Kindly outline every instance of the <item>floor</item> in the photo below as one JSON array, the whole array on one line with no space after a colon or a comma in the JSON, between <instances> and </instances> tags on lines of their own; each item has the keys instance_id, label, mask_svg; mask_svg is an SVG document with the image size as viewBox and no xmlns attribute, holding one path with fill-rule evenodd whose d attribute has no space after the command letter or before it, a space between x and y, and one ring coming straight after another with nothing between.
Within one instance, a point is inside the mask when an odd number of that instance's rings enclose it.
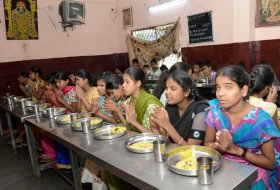
<instances>
[{"instance_id":1,"label":"floor","mask_svg":"<svg viewBox=\"0 0 280 190\"><path fill-rule=\"evenodd\" d=\"M17 153L15 156L12 152L12 147L8 143L9 138L1 137L0 135L0 190L65 190L74 189L71 185L54 171L55 170L49 169L42 173L42 180L38 183L33 176L29 155L27 148L19 148Z\"/></svg>"}]
</instances>

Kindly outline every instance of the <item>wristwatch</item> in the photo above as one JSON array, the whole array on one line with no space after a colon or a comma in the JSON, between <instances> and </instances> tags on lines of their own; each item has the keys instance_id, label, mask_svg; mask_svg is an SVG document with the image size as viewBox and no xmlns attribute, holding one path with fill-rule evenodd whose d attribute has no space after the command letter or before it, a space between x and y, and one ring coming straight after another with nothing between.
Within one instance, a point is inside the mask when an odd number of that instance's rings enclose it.
<instances>
[{"instance_id":1,"label":"wristwatch","mask_svg":"<svg viewBox=\"0 0 280 190\"><path fill-rule=\"evenodd\" d=\"M241 155L241 157L245 159L247 153L247 149L243 148L242 147L243 151Z\"/></svg>"}]
</instances>

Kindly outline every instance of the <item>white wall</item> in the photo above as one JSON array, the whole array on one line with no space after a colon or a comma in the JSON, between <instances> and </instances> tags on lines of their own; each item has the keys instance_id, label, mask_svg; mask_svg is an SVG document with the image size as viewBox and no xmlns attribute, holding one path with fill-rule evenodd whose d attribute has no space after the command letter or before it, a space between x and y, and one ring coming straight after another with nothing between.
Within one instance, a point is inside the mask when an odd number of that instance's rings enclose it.
<instances>
[{"instance_id":1,"label":"white wall","mask_svg":"<svg viewBox=\"0 0 280 190\"><path fill-rule=\"evenodd\" d=\"M76 56L99 55L111 54L119 52L119 45L118 24L115 18L113 10L116 10L116 0L90 0L84 1L86 4L86 25L76 26L74 30L69 29L64 33L60 23L61 19L58 13L58 5L62 0L38 0L38 14L39 40L6 40L5 20L4 19L3 1L0 1L0 17L1 21L0 26L0 62L6 62L22 60L35 59ZM50 6L53 10L48 9Z\"/></svg>"},{"instance_id":2,"label":"white wall","mask_svg":"<svg viewBox=\"0 0 280 190\"><path fill-rule=\"evenodd\" d=\"M181 46L186 47L190 46L188 42L187 16L209 11L213 11L212 18L214 42L197 44L191 46L200 46L243 42L272 39L280 39L280 31L279 33L280 26L274 27L255 28L255 19L256 1L254 0L187 0L182 4L175 7L171 7L160 12L153 14L149 13L148 7L159 1L153 0L143 0L139 1L135 0L117 0L118 12L118 20L122 15L121 9L128 6L132 6L133 10L133 27L126 28L126 31L121 26L122 22L120 19L120 43L121 51L126 51L125 38L125 32L128 32L132 30L169 23L174 21L179 17L181 17Z\"/></svg>"},{"instance_id":3,"label":"white wall","mask_svg":"<svg viewBox=\"0 0 280 190\"><path fill-rule=\"evenodd\" d=\"M60 17L57 10L61 0L38 0L39 40L6 40L6 34L3 5L3 1L0 1L0 63L5 62L34 59L38 59L75 56L102 55L126 52L125 35L127 31L164 24L176 21L178 17L181 17L181 46L186 47L190 46L188 43L187 16L208 11L213 11L213 19L214 42L198 44L194 46L222 44L272 39L280 39L280 26L274 27L255 28L254 22L256 2L255 0L186 0L180 4L160 12L154 13L153 14L148 11L148 7L158 2L158 0L78 0L86 3L86 24L76 27L73 31L63 32L60 23ZM122 28L122 9L132 5L133 13L133 27ZM52 11L47 8L52 7Z\"/></svg>"}]
</instances>

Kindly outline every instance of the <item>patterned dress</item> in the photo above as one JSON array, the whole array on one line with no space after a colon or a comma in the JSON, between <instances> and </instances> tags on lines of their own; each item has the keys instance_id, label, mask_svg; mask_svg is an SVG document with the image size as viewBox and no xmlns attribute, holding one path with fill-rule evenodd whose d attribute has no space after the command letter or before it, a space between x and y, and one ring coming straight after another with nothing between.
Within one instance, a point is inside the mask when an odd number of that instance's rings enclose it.
<instances>
[{"instance_id":1,"label":"patterned dress","mask_svg":"<svg viewBox=\"0 0 280 190\"><path fill-rule=\"evenodd\" d=\"M272 140L274 145L275 163L275 169L269 170L256 166L258 170L258 178L253 182L252 187L253 190L276 189L280 189L278 176L277 169L279 173L280 159L280 146L279 142L280 132L277 128L269 115L265 111L260 108L254 107L250 112L245 115L237 125L232 124L227 115L223 110L223 108L219 106L217 100L216 102L212 101L213 102L209 103L213 105L206 109L207 114L205 122L210 127L215 128L216 131L221 131L226 128L231 134L233 139L234 144L256 154L261 154L261 146L268 141ZM239 157L233 156L226 153L224 155L226 159L229 159L242 164L252 165L245 160Z\"/></svg>"}]
</instances>

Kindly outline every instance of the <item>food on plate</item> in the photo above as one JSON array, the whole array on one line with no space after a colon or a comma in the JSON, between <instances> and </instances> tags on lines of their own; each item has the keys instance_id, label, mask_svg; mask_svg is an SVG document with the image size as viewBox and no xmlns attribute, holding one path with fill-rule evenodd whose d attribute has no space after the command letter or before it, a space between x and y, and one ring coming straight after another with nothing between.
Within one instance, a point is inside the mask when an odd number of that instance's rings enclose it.
<instances>
[{"instance_id":1,"label":"food on plate","mask_svg":"<svg viewBox=\"0 0 280 190\"><path fill-rule=\"evenodd\" d=\"M143 141L139 141L130 145L129 146L130 148L135 149L153 149L153 143L151 142Z\"/></svg>"},{"instance_id":2,"label":"food on plate","mask_svg":"<svg viewBox=\"0 0 280 190\"><path fill-rule=\"evenodd\" d=\"M111 130L111 134L115 135L123 133L125 130L126 132L126 127L122 126L115 126L117 127L113 127Z\"/></svg>"},{"instance_id":3,"label":"food on plate","mask_svg":"<svg viewBox=\"0 0 280 190\"><path fill-rule=\"evenodd\" d=\"M103 119L97 118L95 118L91 120L90 123L91 126L94 125L98 124L103 121L101 120Z\"/></svg>"},{"instance_id":4,"label":"food on plate","mask_svg":"<svg viewBox=\"0 0 280 190\"><path fill-rule=\"evenodd\" d=\"M60 122L67 123L71 122L71 120L70 115L66 115L58 117L58 121Z\"/></svg>"},{"instance_id":5,"label":"food on plate","mask_svg":"<svg viewBox=\"0 0 280 190\"><path fill-rule=\"evenodd\" d=\"M182 160L186 159L190 157L195 157L194 152L191 150L186 150L180 153L180 159Z\"/></svg>"},{"instance_id":6,"label":"food on plate","mask_svg":"<svg viewBox=\"0 0 280 190\"><path fill-rule=\"evenodd\" d=\"M197 162L196 158L191 156L192 157L189 157L180 161L177 163L176 163L175 167L179 169L186 170L196 170L197 168Z\"/></svg>"}]
</instances>

